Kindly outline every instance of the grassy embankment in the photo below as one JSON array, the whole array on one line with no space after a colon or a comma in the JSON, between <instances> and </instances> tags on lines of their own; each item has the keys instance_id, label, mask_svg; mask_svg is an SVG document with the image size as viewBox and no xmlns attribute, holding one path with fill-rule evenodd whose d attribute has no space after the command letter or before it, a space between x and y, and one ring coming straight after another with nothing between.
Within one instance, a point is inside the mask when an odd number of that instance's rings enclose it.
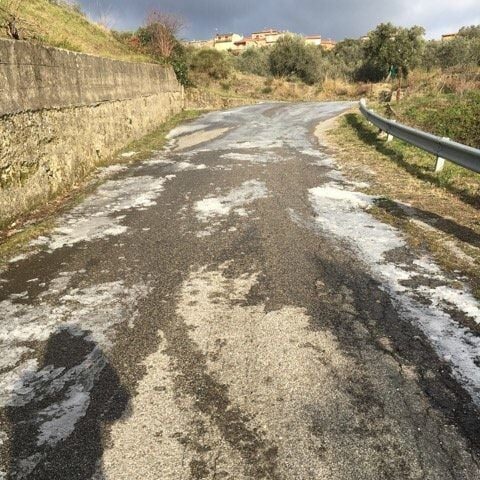
<instances>
[{"instance_id":1,"label":"grassy embankment","mask_svg":"<svg viewBox=\"0 0 480 480\"><path fill-rule=\"evenodd\" d=\"M414 247L423 249L431 255L447 270L466 277L469 281L476 297L480 299L480 222L478 212L480 205L480 175L447 162L446 168L440 173L434 173L435 160L433 156L398 140L386 143L384 137L379 137L377 129L371 125L357 112L351 112L336 121L336 127L328 131L328 141L336 152L336 157L349 177L368 182L371 186L364 191L380 198L372 212L377 216L404 231L407 239ZM411 125L441 136L446 136L474 147L480 147L480 125L477 118L480 107L480 92L473 89L459 92L447 92L418 91L392 106L398 121Z\"/></svg>"},{"instance_id":2,"label":"grassy embankment","mask_svg":"<svg viewBox=\"0 0 480 480\"><path fill-rule=\"evenodd\" d=\"M137 53L116 39L112 33L106 28L90 21L86 16L74 7L65 2L55 2L47 0L0 0L0 22L3 24L7 15L5 11L13 13L18 19L17 23L22 38L29 40L56 47L126 61L150 61L148 57ZM0 32L0 36L6 37L6 30L2 28Z\"/></svg>"},{"instance_id":3,"label":"grassy embankment","mask_svg":"<svg viewBox=\"0 0 480 480\"><path fill-rule=\"evenodd\" d=\"M229 78L225 80L207 80L203 78L196 82L199 88L203 91L222 98L229 98L248 99L252 101L263 101L267 100L276 101L336 101L358 99L363 96L369 97L376 94L384 86L371 84L355 83L349 83L338 80L330 79L319 85L308 85L300 81L294 81L281 78L265 77L252 74L246 74L233 70Z\"/></svg>"}]
</instances>

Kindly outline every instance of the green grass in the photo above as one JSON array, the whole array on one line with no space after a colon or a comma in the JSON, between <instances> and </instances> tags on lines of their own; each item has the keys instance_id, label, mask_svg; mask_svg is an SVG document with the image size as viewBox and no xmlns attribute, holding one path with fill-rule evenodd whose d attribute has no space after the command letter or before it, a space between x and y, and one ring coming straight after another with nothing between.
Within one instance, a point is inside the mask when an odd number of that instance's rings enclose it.
<instances>
[{"instance_id":1,"label":"green grass","mask_svg":"<svg viewBox=\"0 0 480 480\"><path fill-rule=\"evenodd\" d=\"M0 267L4 266L8 261L11 258L22 253L25 253L28 249L28 244L34 239L49 232L54 227L54 222L52 218L47 218L39 222L26 226L20 231L3 240L0 244Z\"/></svg>"},{"instance_id":2,"label":"green grass","mask_svg":"<svg viewBox=\"0 0 480 480\"><path fill-rule=\"evenodd\" d=\"M351 113L345 116L343 120L343 128L348 130L364 143L371 146L378 152L384 155L400 167L412 175L422 180L443 188L452 193L457 195L463 200L475 206L480 207L480 175L448 162L442 172L434 173L435 157L417 148L396 139L387 144L384 138L379 138L378 129L369 124L360 114Z\"/></svg>"},{"instance_id":3,"label":"green grass","mask_svg":"<svg viewBox=\"0 0 480 480\"><path fill-rule=\"evenodd\" d=\"M13 11L19 18L18 27L23 38L56 47L120 60L145 62L150 61L149 57L140 55L115 38L109 30L88 20L86 16L76 9L60 2L59 4L48 0L0 0L0 22L3 23L5 16L4 10ZM0 28L0 36L6 36L6 29Z\"/></svg>"},{"instance_id":4,"label":"green grass","mask_svg":"<svg viewBox=\"0 0 480 480\"><path fill-rule=\"evenodd\" d=\"M459 94L431 94L419 96L408 97L401 102L395 109L400 121L437 135L448 138L475 148L480 148L480 90L472 90Z\"/></svg>"}]
</instances>

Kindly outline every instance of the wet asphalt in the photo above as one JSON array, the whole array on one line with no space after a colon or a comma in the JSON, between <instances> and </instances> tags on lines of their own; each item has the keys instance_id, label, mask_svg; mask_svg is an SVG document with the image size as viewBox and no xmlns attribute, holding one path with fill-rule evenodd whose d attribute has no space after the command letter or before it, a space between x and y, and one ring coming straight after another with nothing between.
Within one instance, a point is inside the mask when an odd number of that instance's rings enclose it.
<instances>
[{"instance_id":1,"label":"wet asphalt","mask_svg":"<svg viewBox=\"0 0 480 480\"><path fill-rule=\"evenodd\" d=\"M397 304L359 256L341 240L316 227L308 190L330 182L335 168L329 153L313 135L316 125L352 107L347 103L266 104L207 114L173 132L168 149L151 155L151 160L108 171L106 184L60 219L55 231L32 246L32 255L13 261L0 277L0 349L4 359L0 364L0 479L216 479L247 480L480 479L480 417L478 408L417 326L405 318Z\"/></svg>"}]
</instances>

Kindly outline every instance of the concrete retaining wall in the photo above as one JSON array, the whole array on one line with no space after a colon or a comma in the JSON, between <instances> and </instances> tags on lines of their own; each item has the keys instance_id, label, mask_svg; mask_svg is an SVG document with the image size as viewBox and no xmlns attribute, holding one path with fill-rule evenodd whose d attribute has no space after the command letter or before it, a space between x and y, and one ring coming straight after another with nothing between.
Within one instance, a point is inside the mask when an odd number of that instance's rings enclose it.
<instances>
[{"instance_id":1,"label":"concrete retaining wall","mask_svg":"<svg viewBox=\"0 0 480 480\"><path fill-rule=\"evenodd\" d=\"M0 40L0 225L4 225L14 218L69 188L97 165L129 142L144 135L162 123L167 117L183 109L183 90L171 68L156 65L122 62L16 41Z\"/></svg>"}]
</instances>

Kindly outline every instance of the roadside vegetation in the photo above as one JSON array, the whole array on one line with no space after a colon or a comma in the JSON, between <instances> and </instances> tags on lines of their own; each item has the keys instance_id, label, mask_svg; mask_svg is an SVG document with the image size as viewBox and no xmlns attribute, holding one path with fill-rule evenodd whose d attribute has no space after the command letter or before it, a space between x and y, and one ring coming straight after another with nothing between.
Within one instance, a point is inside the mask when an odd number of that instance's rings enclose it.
<instances>
[{"instance_id":1,"label":"roadside vegetation","mask_svg":"<svg viewBox=\"0 0 480 480\"><path fill-rule=\"evenodd\" d=\"M431 90L419 95L412 95L403 99L395 110L397 120L443 137L447 137L475 148L480 148L480 89L476 88L462 92L437 93Z\"/></svg>"},{"instance_id":2,"label":"roadside vegetation","mask_svg":"<svg viewBox=\"0 0 480 480\"><path fill-rule=\"evenodd\" d=\"M234 99L240 97L255 99L302 100L357 99L362 96L381 101L396 101L406 97L446 95L446 103L452 102L452 97L477 89L479 85L480 47L480 26L464 27L452 41L425 41L423 27L401 28L388 23L379 25L362 39L346 39L337 43L333 50L327 51L320 46L306 45L300 37L292 36L283 37L274 47L248 49L240 54L188 47L180 39L185 23L181 17L154 9L146 13L145 24L133 32L117 32L109 25L107 7L98 1L97 23L89 20L75 0L0 0L0 35L30 40L85 53L95 54L117 59L172 64L181 84L190 89L207 90L224 98ZM414 122L421 119L415 110L415 102L411 101L406 107L397 109L404 120ZM464 101L462 113L470 117L475 105ZM430 120L424 117L418 126L439 125L433 114ZM448 108L444 113L448 123Z\"/></svg>"},{"instance_id":3,"label":"roadside vegetation","mask_svg":"<svg viewBox=\"0 0 480 480\"><path fill-rule=\"evenodd\" d=\"M148 61L148 57L139 52L133 50L117 39L107 26L91 22L74 2L70 2L59 0L0 0L0 37L16 38L49 45L55 47L127 61Z\"/></svg>"},{"instance_id":4,"label":"roadside vegetation","mask_svg":"<svg viewBox=\"0 0 480 480\"><path fill-rule=\"evenodd\" d=\"M434 157L397 140L387 143L384 138L378 136L378 130L356 113L351 112L338 119L332 120L328 130L322 137L331 150L347 178L367 185L361 191L379 198L371 212L380 219L402 230L412 246L429 254L446 270L458 276L464 276L469 282L476 297L480 300L480 224L478 220L478 209L480 205L480 176L449 163L443 172L434 174Z\"/></svg>"}]
</instances>

